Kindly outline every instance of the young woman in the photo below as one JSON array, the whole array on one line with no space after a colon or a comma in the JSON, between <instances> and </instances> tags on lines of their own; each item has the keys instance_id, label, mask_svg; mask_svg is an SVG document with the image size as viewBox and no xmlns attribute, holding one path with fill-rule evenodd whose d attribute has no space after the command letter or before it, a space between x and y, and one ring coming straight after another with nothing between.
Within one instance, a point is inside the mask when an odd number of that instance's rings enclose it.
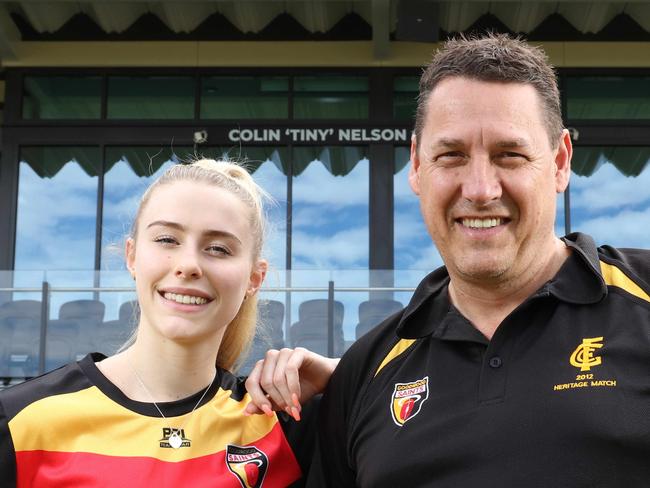
<instances>
[{"instance_id":1,"label":"young woman","mask_svg":"<svg viewBox=\"0 0 650 488\"><path fill-rule=\"evenodd\" d=\"M229 487L289 486L299 483L311 456L313 409L300 409L299 402L323 389L335 362L302 350L269 353L266 363L256 366L250 384L258 403L245 408L249 399L242 381L229 372L253 339L256 319L256 295L264 279L268 264L260 257L264 231L262 192L243 168L227 162L203 160L170 168L143 195L126 248L126 265L135 282L142 315L131 345L108 359L98 353L0 393L0 487L112 486ZM299 424L271 411L272 404L303 420ZM306 376L297 381L298 370ZM263 411L268 415L247 415Z\"/></svg>"}]
</instances>

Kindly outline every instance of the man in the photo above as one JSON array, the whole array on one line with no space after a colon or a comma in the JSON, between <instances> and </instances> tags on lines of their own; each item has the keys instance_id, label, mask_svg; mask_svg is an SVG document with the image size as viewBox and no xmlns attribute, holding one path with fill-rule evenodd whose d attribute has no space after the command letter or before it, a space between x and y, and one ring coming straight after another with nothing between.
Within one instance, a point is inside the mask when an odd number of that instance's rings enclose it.
<instances>
[{"instance_id":1,"label":"man","mask_svg":"<svg viewBox=\"0 0 650 488\"><path fill-rule=\"evenodd\" d=\"M559 240L554 234L555 196L567 189L572 148L568 131L563 128L555 74L542 51L506 36L492 35L484 38L451 40L436 54L421 79L415 131L411 147L410 186L419 197L425 223L446 265L423 279L407 307L355 343L340 362L323 397L319 452L310 477L310 486L359 487L625 487L650 486L650 251L596 248L591 237L575 233Z\"/></svg>"}]
</instances>

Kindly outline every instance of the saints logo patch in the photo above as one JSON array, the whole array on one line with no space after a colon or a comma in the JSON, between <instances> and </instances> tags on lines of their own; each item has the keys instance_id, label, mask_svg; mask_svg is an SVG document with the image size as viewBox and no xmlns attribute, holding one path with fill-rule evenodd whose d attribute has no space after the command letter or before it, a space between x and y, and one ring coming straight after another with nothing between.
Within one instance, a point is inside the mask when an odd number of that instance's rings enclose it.
<instances>
[{"instance_id":1,"label":"saints logo patch","mask_svg":"<svg viewBox=\"0 0 650 488\"><path fill-rule=\"evenodd\" d=\"M391 400L391 412L394 422L401 427L409 420L416 416L420 411L424 402L427 400L429 392L428 383L428 376L416 381L405 383L396 383L394 389Z\"/></svg>"},{"instance_id":2,"label":"saints logo patch","mask_svg":"<svg viewBox=\"0 0 650 488\"><path fill-rule=\"evenodd\" d=\"M243 488L260 488L268 468L268 458L265 453L253 446L242 447L228 444L225 458L228 469L237 477Z\"/></svg>"}]
</instances>

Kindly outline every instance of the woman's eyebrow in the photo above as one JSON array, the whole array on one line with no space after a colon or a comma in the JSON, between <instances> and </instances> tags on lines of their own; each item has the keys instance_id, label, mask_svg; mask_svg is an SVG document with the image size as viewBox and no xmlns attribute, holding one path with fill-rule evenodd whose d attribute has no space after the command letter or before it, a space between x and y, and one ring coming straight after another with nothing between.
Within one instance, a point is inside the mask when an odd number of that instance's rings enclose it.
<instances>
[{"instance_id":1,"label":"woman's eyebrow","mask_svg":"<svg viewBox=\"0 0 650 488\"><path fill-rule=\"evenodd\" d=\"M208 237L218 237L230 239L237 241L241 244L241 240L234 234L230 232L223 230L213 229L209 229L202 232L202 235ZM169 227L176 229L182 232L186 231L186 227L179 223L170 221L161 220L157 220L147 225L147 229L154 226Z\"/></svg>"}]
</instances>

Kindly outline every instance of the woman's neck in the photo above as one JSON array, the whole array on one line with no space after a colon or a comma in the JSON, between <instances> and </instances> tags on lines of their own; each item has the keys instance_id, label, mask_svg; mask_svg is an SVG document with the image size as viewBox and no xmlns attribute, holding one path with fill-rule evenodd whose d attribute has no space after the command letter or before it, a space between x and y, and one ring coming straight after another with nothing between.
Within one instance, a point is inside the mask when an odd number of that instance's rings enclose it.
<instances>
[{"instance_id":1,"label":"woman's neck","mask_svg":"<svg viewBox=\"0 0 650 488\"><path fill-rule=\"evenodd\" d=\"M96 365L102 373L131 399L144 402L166 402L178 400L192 395L207 387L214 378L217 352L218 348L204 343L190 346L166 340L157 340L139 332L136 342L126 350L108 358Z\"/></svg>"}]
</instances>

